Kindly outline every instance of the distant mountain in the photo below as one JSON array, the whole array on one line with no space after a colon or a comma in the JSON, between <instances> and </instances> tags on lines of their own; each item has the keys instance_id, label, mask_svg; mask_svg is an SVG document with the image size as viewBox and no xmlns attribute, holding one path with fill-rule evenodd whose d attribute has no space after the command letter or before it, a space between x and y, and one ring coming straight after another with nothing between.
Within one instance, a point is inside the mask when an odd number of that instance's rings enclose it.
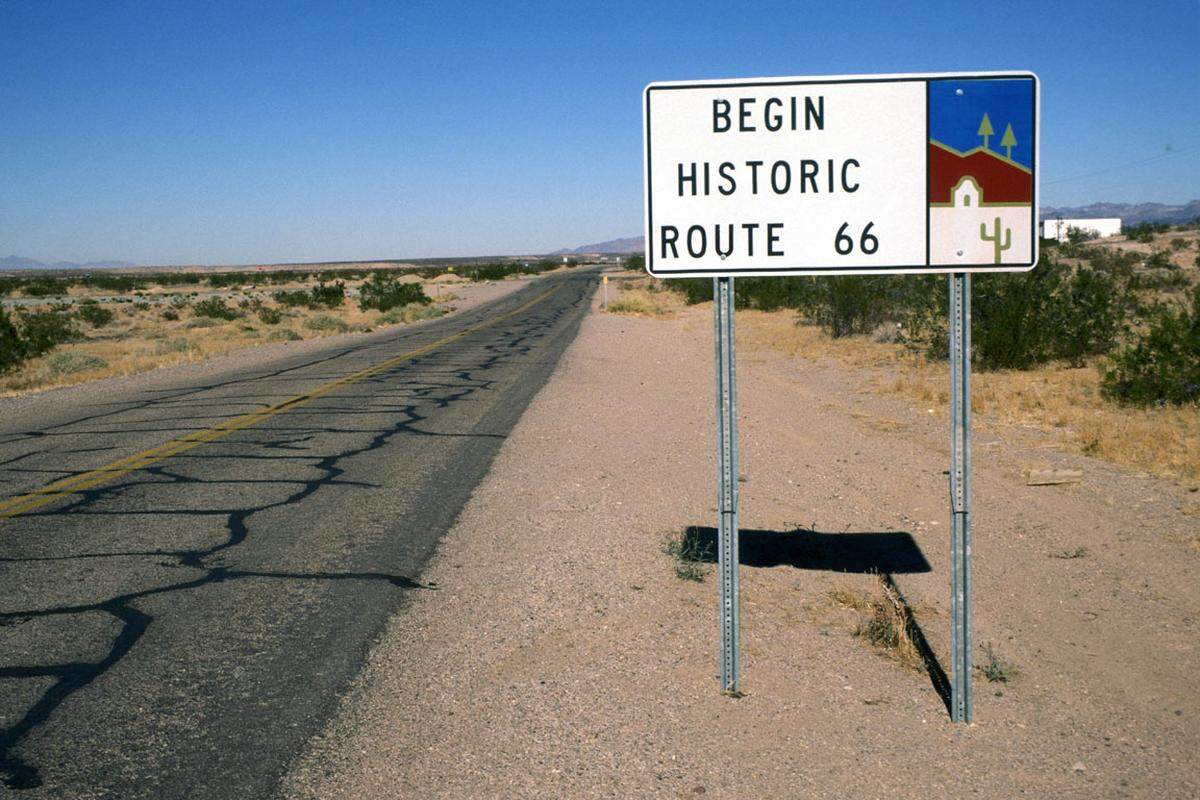
<instances>
[{"instance_id":1,"label":"distant mountain","mask_svg":"<svg viewBox=\"0 0 1200 800\"><path fill-rule=\"evenodd\" d=\"M70 262L64 261L49 263L14 255L0 258L0 270L66 270L89 269L117 269L134 268L139 265L130 262L118 261Z\"/></svg>"},{"instance_id":2,"label":"distant mountain","mask_svg":"<svg viewBox=\"0 0 1200 800\"><path fill-rule=\"evenodd\" d=\"M1194 200L1184 205L1168 205L1157 203L1130 204L1101 202L1079 207L1042 207L1041 212L1042 219L1065 218L1106 218L1120 217L1125 225L1136 225L1147 222L1174 224L1190 223L1200 217L1200 200Z\"/></svg>"},{"instance_id":3,"label":"distant mountain","mask_svg":"<svg viewBox=\"0 0 1200 800\"><path fill-rule=\"evenodd\" d=\"M644 237L640 235L633 237L616 239L582 246L571 249L564 249L556 251L550 255L563 255L589 253L612 253L631 254L644 252Z\"/></svg>"}]
</instances>

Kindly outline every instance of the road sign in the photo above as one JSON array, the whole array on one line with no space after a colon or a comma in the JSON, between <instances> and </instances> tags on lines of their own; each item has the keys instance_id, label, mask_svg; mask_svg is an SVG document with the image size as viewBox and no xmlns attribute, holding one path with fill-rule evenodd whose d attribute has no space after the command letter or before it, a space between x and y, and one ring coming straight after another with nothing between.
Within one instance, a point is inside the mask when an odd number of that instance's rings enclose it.
<instances>
[{"instance_id":1,"label":"road sign","mask_svg":"<svg viewBox=\"0 0 1200 800\"><path fill-rule=\"evenodd\" d=\"M646 266L657 277L1023 271L1033 268L1038 258L1037 207L1038 78L1028 71L834 77L814 77L651 83L644 91Z\"/></svg>"}]
</instances>

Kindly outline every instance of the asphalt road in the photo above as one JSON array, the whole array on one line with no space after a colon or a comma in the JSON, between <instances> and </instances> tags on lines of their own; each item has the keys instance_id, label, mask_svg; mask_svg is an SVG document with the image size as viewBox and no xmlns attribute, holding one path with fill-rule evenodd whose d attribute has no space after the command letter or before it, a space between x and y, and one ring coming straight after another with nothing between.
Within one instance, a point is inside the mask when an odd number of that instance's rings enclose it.
<instances>
[{"instance_id":1,"label":"asphalt road","mask_svg":"<svg viewBox=\"0 0 1200 800\"><path fill-rule=\"evenodd\" d=\"M158 372L88 391L53 392L42 401L0 401L0 779L18 797L251 798L269 795L291 759L334 709L384 622L412 592L438 591L420 581L421 567L487 469L504 439L577 331L598 274L582 271L549 275L504 299L418 328L374 334L314 352L285 354L268 367L242 368L196 380Z\"/></svg>"}]
</instances>

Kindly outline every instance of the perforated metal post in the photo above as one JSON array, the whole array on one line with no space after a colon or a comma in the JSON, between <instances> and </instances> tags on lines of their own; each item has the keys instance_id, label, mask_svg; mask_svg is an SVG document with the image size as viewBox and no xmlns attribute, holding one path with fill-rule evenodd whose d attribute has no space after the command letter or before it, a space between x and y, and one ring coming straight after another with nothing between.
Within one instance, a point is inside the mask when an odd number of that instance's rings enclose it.
<instances>
[{"instance_id":1,"label":"perforated metal post","mask_svg":"<svg viewBox=\"0 0 1200 800\"><path fill-rule=\"evenodd\" d=\"M720 667L720 681L723 692L739 692L738 630L739 626L738 578L737 461L736 387L733 277L714 278L716 393L717 403L718 491L719 533L718 539L720 584L719 622L721 632Z\"/></svg>"},{"instance_id":2,"label":"perforated metal post","mask_svg":"<svg viewBox=\"0 0 1200 800\"><path fill-rule=\"evenodd\" d=\"M971 326L970 275L965 273L953 273L949 279L949 332L951 387L950 396L951 442L950 487L951 503L951 575L952 647L951 716L953 721L970 723L972 719L971 675L972 665L971 620L971 515L970 330Z\"/></svg>"}]
</instances>

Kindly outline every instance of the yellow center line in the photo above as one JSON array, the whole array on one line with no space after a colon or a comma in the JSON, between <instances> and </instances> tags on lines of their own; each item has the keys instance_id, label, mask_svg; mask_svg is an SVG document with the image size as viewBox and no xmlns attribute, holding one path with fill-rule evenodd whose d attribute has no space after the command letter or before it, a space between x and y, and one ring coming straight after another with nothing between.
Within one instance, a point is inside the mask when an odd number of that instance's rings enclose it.
<instances>
[{"instance_id":1,"label":"yellow center line","mask_svg":"<svg viewBox=\"0 0 1200 800\"><path fill-rule=\"evenodd\" d=\"M540 294L528 302L502 315L492 318L434 342L396 356L265 408L230 419L206 429L196 431L95 469L54 482L32 492L0 501L0 519L9 518L34 510L67 495L89 489L256 424L275 415L296 408L339 389L364 380L527 310L557 291L557 287Z\"/></svg>"}]
</instances>

